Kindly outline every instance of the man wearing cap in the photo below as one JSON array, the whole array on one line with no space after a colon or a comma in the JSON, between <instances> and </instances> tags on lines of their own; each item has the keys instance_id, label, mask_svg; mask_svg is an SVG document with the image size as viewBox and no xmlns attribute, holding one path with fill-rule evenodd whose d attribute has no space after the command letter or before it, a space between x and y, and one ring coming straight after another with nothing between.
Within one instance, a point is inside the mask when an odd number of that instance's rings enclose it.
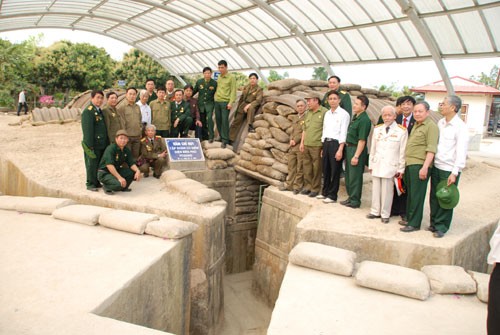
<instances>
[{"instance_id":1,"label":"man wearing cap","mask_svg":"<svg viewBox=\"0 0 500 335\"><path fill-rule=\"evenodd\" d=\"M327 111L325 108L320 105L320 99L316 96L311 95L306 97L308 108L304 121L304 126L299 149L304 155L304 188L301 193L310 197L316 197L319 193L321 189L321 182L322 170L321 159L322 141L321 143L324 116Z\"/></svg>"},{"instance_id":2,"label":"man wearing cap","mask_svg":"<svg viewBox=\"0 0 500 335\"><path fill-rule=\"evenodd\" d=\"M140 152L140 141L142 133L142 118L141 111L138 105L135 104L137 94L137 90L133 87L129 87L126 91L126 103L121 105L118 109L118 112L123 118L125 126L125 130L128 135L127 147L131 150L134 159L138 159Z\"/></svg>"},{"instance_id":3,"label":"man wearing cap","mask_svg":"<svg viewBox=\"0 0 500 335\"><path fill-rule=\"evenodd\" d=\"M108 146L105 151L100 162L98 173L98 179L102 184L106 194L111 195L118 191L128 192L132 190L129 187L133 180L139 181L141 177L141 173L133 157L130 149L126 146L128 141L128 133L124 130L118 130L115 138L115 142Z\"/></svg>"},{"instance_id":4,"label":"man wearing cap","mask_svg":"<svg viewBox=\"0 0 500 335\"><path fill-rule=\"evenodd\" d=\"M194 86L193 95L197 95L195 94L198 93L198 106L200 114L200 119L202 123L202 139L205 140L209 139L209 141L213 142L214 136L214 123L213 119L214 105L214 97L217 87L217 83L212 77L212 69L209 67L205 67L203 70L203 78L199 79Z\"/></svg>"},{"instance_id":5,"label":"man wearing cap","mask_svg":"<svg viewBox=\"0 0 500 335\"><path fill-rule=\"evenodd\" d=\"M230 128L229 134L230 142L234 142L245 117L249 125L248 128L249 132L254 132L252 124L254 119L254 115L262 103L263 97L263 90L258 85L258 75L252 72L249 76L249 84L244 87L238 103L237 109L234 115L234 118Z\"/></svg>"},{"instance_id":6,"label":"man wearing cap","mask_svg":"<svg viewBox=\"0 0 500 335\"><path fill-rule=\"evenodd\" d=\"M174 101L172 101L170 106L171 112L171 119L172 125L170 129L170 136L175 138L176 137L188 137L188 132L193 122L193 119L191 115L190 106L187 102L183 100L184 93L182 89L176 89L174 95Z\"/></svg>"},{"instance_id":7,"label":"man wearing cap","mask_svg":"<svg viewBox=\"0 0 500 335\"><path fill-rule=\"evenodd\" d=\"M145 178L149 177L150 167L153 168L153 176L159 179L167 162L167 150L166 146L165 141L161 136L156 136L156 127L153 125L147 125L145 128L145 132L146 136L141 139L141 155L139 160L143 162L140 166L140 170L144 175Z\"/></svg>"},{"instance_id":8,"label":"man wearing cap","mask_svg":"<svg viewBox=\"0 0 500 335\"><path fill-rule=\"evenodd\" d=\"M350 118L352 114L352 105L351 98L348 92L340 90L340 84L341 80L338 76L334 75L328 78L328 86L329 88L323 99L321 104L327 109L331 108L328 102L328 93L333 90L339 93L340 98L340 102L339 106L349 113Z\"/></svg>"},{"instance_id":9,"label":"man wearing cap","mask_svg":"<svg viewBox=\"0 0 500 335\"><path fill-rule=\"evenodd\" d=\"M416 122L409 137L406 148L406 159L405 177L407 189L407 221L403 220L398 222L405 227L399 229L403 232L411 232L419 230L421 225L423 214L423 210L428 182L435 153L436 154L439 131L437 125L428 117L430 107L427 102L421 101L414 106L413 114Z\"/></svg>"},{"instance_id":10,"label":"man wearing cap","mask_svg":"<svg viewBox=\"0 0 500 335\"><path fill-rule=\"evenodd\" d=\"M91 92L91 101L88 106L84 108L81 117L81 122L83 137L82 144L84 151L84 158L86 170L86 186L88 190L96 192L101 185L100 184L97 177L98 166L104 151L108 143L107 131L103 113L100 107L104 98L104 93L98 89Z\"/></svg>"},{"instance_id":11,"label":"man wearing cap","mask_svg":"<svg viewBox=\"0 0 500 335\"><path fill-rule=\"evenodd\" d=\"M372 137L369 159L369 169L372 174L372 203L370 212L367 216L368 219L372 219L381 218L382 223L389 223L389 220L394 189L394 177L400 177L403 175L405 166L405 150L408 136L406 128L396 123L396 109L389 105L382 108L382 116L384 123L375 127Z\"/></svg>"},{"instance_id":12,"label":"man wearing cap","mask_svg":"<svg viewBox=\"0 0 500 335\"><path fill-rule=\"evenodd\" d=\"M228 72L228 63L224 60L220 60L218 63L218 69L220 72L217 82L217 89L214 97L215 101L215 111L217 128L220 134L222 145L220 146L224 149L229 142L229 114L233 105L236 101L236 80L234 76Z\"/></svg>"},{"instance_id":13,"label":"man wearing cap","mask_svg":"<svg viewBox=\"0 0 500 335\"><path fill-rule=\"evenodd\" d=\"M444 99L440 109L443 118L438 121L439 137L436 154L434 160L434 165L431 171L431 186L429 202L430 204L430 225L429 229L433 234L434 237L441 238L450 229L453 213L453 208L445 208L441 206L436 196L439 184L444 183L448 186L453 185L458 186L461 171L465 167L468 143L468 132L467 127L458 114L462 104L461 100L458 96L450 95Z\"/></svg>"},{"instance_id":14,"label":"man wearing cap","mask_svg":"<svg viewBox=\"0 0 500 335\"><path fill-rule=\"evenodd\" d=\"M367 140L370 133L372 124L366 112L370 100L366 96L362 95L356 98L353 109L354 115L347 131L345 155L346 159L345 182L348 199L340 203L351 208L360 208L361 200L363 181L363 174L365 166L367 163L368 154L367 149Z\"/></svg>"},{"instance_id":15,"label":"man wearing cap","mask_svg":"<svg viewBox=\"0 0 500 335\"><path fill-rule=\"evenodd\" d=\"M124 128L124 122L122 116L117 112L116 107L118 103L118 97L117 93L112 91L107 94L107 101L106 105L102 109L107 130L108 138L110 143L114 143L115 139L115 135L117 131Z\"/></svg>"}]
</instances>

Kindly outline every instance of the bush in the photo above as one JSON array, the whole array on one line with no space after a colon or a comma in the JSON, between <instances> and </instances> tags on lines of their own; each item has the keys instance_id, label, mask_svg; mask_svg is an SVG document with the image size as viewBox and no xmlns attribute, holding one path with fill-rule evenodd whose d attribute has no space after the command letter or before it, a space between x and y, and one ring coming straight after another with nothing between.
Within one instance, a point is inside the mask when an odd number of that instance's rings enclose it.
<instances>
[{"instance_id":1,"label":"bush","mask_svg":"<svg viewBox=\"0 0 500 335\"><path fill-rule=\"evenodd\" d=\"M15 106L15 102L16 102L8 90L0 90L0 105L1 107L5 107L14 108Z\"/></svg>"}]
</instances>

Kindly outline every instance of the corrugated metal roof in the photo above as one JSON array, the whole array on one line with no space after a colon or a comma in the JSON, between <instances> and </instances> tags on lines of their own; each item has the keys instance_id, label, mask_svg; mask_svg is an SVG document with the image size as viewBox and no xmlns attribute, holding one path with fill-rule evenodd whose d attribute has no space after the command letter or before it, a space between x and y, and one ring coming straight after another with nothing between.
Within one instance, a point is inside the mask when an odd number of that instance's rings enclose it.
<instances>
[{"instance_id":1,"label":"corrugated metal roof","mask_svg":"<svg viewBox=\"0 0 500 335\"><path fill-rule=\"evenodd\" d=\"M0 32L31 28L65 28L93 32L123 41L145 52L157 60L175 75L199 73L205 65L215 65L213 59L226 58L232 70L251 70L259 72L264 69L312 66L324 66L333 74L331 67L339 64L433 59L439 65L439 59L469 57L500 56L500 0L253 0L171 0L167 1L155 0L0 0Z\"/></svg>"}]
</instances>

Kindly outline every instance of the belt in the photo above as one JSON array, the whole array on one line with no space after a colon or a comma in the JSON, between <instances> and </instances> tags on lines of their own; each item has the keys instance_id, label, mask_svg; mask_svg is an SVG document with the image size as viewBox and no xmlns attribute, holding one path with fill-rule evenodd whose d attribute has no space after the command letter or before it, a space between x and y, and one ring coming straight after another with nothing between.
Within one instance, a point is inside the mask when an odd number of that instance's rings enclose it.
<instances>
[{"instance_id":1,"label":"belt","mask_svg":"<svg viewBox=\"0 0 500 335\"><path fill-rule=\"evenodd\" d=\"M357 144L347 143L346 141L346 146L349 147L357 146Z\"/></svg>"},{"instance_id":2,"label":"belt","mask_svg":"<svg viewBox=\"0 0 500 335\"><path fill-rule=\"evenodd\" d=\"M333 138L325 138L324 140L325 142L336 141L338 142L338 140Z\"/></svg>"}]
</instances>

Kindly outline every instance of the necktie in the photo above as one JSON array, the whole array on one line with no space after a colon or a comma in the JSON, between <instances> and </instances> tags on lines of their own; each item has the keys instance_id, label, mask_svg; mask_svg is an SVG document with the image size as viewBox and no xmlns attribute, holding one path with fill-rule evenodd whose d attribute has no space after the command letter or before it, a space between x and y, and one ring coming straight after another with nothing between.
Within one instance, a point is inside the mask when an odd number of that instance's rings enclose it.
<instances>
[{"instance_id":1,"label":"necktie","mask_svg":"<svg viewBox=\"0 0 500 335\"><path fill-rule=\"evenodd\" d=\"M403 119L403 125L406 129L407 127L407 119L405 116Z\"/></svg>"},{"instance_id":2,"label":"necktie","mask_svg":"<svg viewBox=\"0 0 500 335\"><path fill-rule=\"evenodd\" d=\"M390 126L386 127L385 131L386 129L386 135L389 131L390 127L388 127Z\"/></svg>"}]
</instances>

